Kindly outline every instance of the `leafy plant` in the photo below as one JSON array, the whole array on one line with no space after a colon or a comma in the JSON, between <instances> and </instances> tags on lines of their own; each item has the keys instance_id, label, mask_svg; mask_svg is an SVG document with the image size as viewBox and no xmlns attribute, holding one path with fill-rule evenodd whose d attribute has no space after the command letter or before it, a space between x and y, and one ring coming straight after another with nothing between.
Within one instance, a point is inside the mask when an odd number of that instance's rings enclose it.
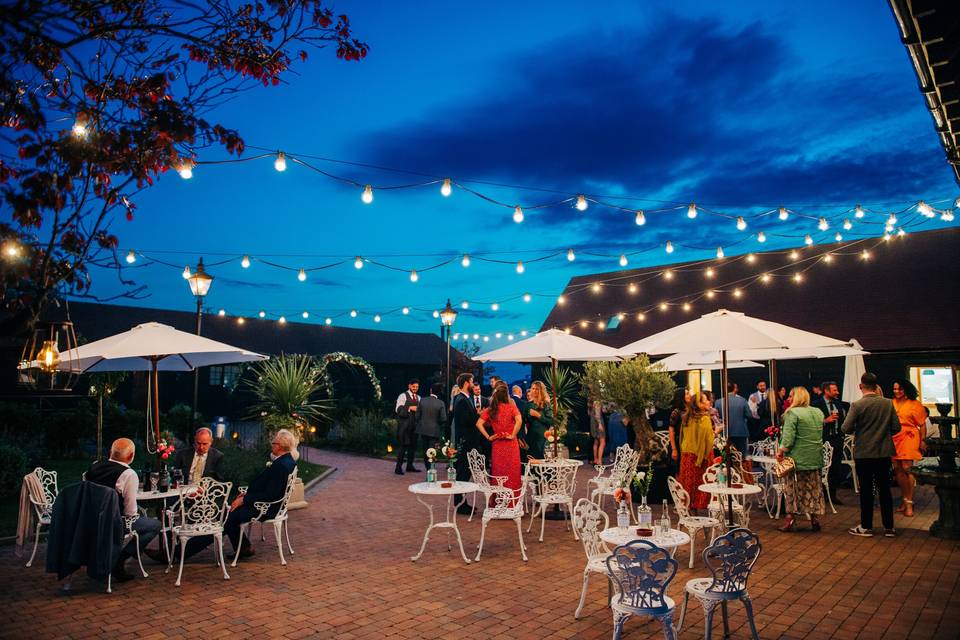
<instances>
[{"instance_id":1,"label":"leafy plant","mask_svg":"<svg viewBox=\"0 0 960 640\"><path fill-rule=\"evenodd\" d=\"M582 404L577 376L566 367L558 367L555 373L552 367L544 370L542 380L550 394L556 394L557 405L556 420L561 438L571 425L571 421L575 420L574 409Z\"/></svg>"},{"instance_id":2,"label":"leafy plant","mask_svg":"<svg viewBox=\"0 0 960 640\"><path fill-rule=\"evenodd\" d=\"M587 362L580 378L583 395L610 403L629 417L636 434L636 448L641 454L641 461L646 462L658 459L663 455L663 451L647 419L646 410L652 406L664 408L669 404L676 386L669 373L658 366L652 365L646 355L620 362Z\"/></svg>"},{"instance_id":3,"label":"leafy plant","mask_svg":"<svg viewBox=\"0 0 960 640\"><path fill-rule=\"evenodd\" d=\"M328 416L333 407L333 400L317 397L322 389L321 373L319 367L311 356L300 354L285 354L252 366L243 385L251 390L257 401L252 407L248 419L261 419L272 428L286 428L294 430L302 439L305 423L322 419Z\"/></svg>"}]
</instances>

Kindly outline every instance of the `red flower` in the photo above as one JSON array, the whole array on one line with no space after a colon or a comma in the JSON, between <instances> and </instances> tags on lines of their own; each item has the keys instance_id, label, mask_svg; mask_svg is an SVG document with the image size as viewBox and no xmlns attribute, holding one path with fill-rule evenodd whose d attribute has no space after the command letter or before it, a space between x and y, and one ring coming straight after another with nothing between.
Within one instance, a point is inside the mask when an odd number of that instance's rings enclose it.
<instances>
[{"instance_id":1,"label":"red flower","mask_svg":"<svg viewBox=\"0 0 960 640\"><path fill-rule=\"evenodd\" d=\"M161 457L163 459L168 459L169 457L169 453L163 453Z\"/></svg>"},{"instance_id":2,"label":"red flower","mask_svg":"<svg viewBox=\"0 0 960 640\"><path fill-rule=\"evenodd\" d=\"M714 458L714 464L718 464L722 462L722 457L718 456Z\"/></svg>"}]
</instances>

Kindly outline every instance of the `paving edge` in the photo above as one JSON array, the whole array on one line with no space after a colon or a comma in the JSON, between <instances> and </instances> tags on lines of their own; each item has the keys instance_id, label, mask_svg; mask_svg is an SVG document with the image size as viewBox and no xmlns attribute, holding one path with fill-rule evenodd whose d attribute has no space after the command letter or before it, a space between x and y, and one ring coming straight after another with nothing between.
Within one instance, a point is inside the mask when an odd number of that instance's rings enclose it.
<instances>
[{"instance_id":1,"label":"paving edge","mask_svg":"<svg viewBox=\"0 0 960 640\"><path fill-rule=\"evenodd\" d=\"M304 487L304 496L316 485L325 479L338 470L338 467L329 467L329 468L313 479Z\"/></svg>"}]
</instances>

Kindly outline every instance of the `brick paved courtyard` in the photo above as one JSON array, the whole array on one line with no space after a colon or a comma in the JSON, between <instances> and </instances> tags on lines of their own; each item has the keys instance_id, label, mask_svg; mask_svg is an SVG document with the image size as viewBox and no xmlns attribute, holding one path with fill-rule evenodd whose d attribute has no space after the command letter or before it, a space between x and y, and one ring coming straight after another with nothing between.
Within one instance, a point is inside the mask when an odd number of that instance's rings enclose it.
<instances>
[{"instance_id":1,"label":"brick paved courtyard","mask_svg":"<svg viewBox=\"0 0 960 640\"><path fill-rule=\"evenodd\" d=\"M593 582L581 620L574 620L584 558L580 546L559 522L548 522L544 544L528 534L529 563L521 562L512 522L494 523L488 530L482 562L467 566L446 548L445 535L434 535L421 561L411 564L426 525L426 512L405 489L415 476L394 476L391 462L319 451L310 458L340 469L309 492L310 507L291 514L291 534L296 553L283 568L269 542L258 544L256 556L231 570L231 580L224 581L209 554L202 554L185 568L182 588L156 564L146 565L151 577L119 585L111 596L85 577L75 579L72 594L61 594L54 576L43 573L43 548L37 567L25 569L9 547L0 550L0 638L213 638L230 637L293 638L476 638L609 638L613 627L602 581ZM926 534L936 504L931 491L921 487L917 494L917 518L898 518L899 539L857 539L844 533L857 519L854 494L840 490L845 503L836 515L825 515L823 533L780 534L765 513L752 512L751 526L759 533L764 548L749 586L761 638L866 639L896 638L953 639L960 637L960 544L933 539ZM686 570L687 550L677 552L682 567L667 593L680 603L686 579L706 574L703 569ZM625 628L624 638L662 638L656 623L632 618ZM680 637L703 637L703 615L692 606ZM731 627L734 638L750 637L741 607L731 606ZM469 555L479 540L479 521L460 523ZM578 493L585 493L585 470L578 481Z\"/></svg>"}]
</instances>

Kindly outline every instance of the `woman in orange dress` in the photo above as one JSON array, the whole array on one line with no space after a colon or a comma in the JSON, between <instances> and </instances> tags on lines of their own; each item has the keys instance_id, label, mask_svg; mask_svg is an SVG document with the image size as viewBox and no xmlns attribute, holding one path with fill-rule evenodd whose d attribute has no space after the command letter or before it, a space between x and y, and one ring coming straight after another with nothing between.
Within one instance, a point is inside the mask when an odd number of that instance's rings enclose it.
<instances>
[{"instance_id":1,"label":"woman in orange dress","mask_svg":"<svg viewBox=\"0 0 960 640\"><path fill-rule=\"evenodd\" d=\"M893 402L901 424L901 431L893 437L896 453L892 460L895 477L902 494L902 503L896 511L901 512L907 517L913 517L913 492L915 481L909 470L915 460L920 460L926 447L926 413L922 404L917 400L918 394L916 387L911 383L903 379L893 382Z\"/></svg>"}]
</instances>

